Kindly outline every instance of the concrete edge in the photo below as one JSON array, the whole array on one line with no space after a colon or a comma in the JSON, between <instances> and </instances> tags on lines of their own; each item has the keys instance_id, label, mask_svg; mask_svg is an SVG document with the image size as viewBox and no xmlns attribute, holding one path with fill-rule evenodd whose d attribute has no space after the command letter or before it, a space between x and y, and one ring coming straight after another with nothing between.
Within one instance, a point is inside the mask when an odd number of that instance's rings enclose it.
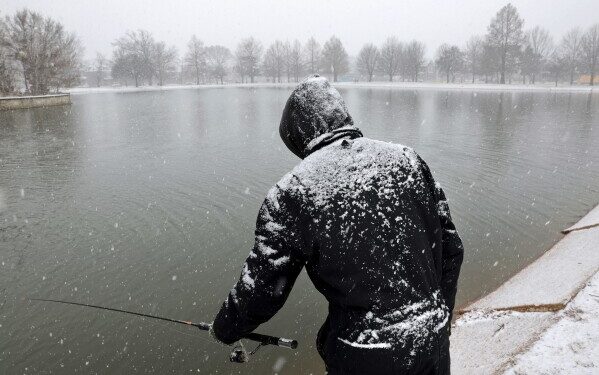
<instances>
[{"instance_id":1,"label":"concrete edge","mask_svg":"<svg viewBox=\"0 0 599 375\"><path fill-rule=\"evenodd\" d=\"M71 97L69 93L62 94L57 94L36 96L8 97L0 97L0 110L14 110L41 107L47 107L71 104Z\"/></svg>"},{"instance_id":2,"label":"concrete edge","mask_svg":"<svg viewBox=\"0 0 599 375\"><path fill-rule=\"evenodd\" d=\"M517 313L533 314L538 313L552 313L548 324L541 326L539 331L532 330L525 332L519 332L518 335L531 335L526 340L524 344L517 345L511 353L504 353L493 366L491 373L496 374L502 374L513 366L517 357L522 354L531 349L534 344L542 337L544 333L556 324L560 320L556 319L558 313L566 308L587 285L592 278L599 272L599 267L595 268L593 272L574 288L570 294L565 300L558 303L535 305L519 305L497 308L471 308L479 301L502 287L509 281L525 269L535 264L554 248L563 238L548 250L528 265L522 270L502 284L496 289L472 302L466 307L455 312L454 330L456 331L460 329L459 321L467 314L480 313L483 318L494 319L493 315L502 312L508 313L512 312ZM589 213L593 212L596 215L599 210L598 204L574 225L568 229L568 233L575 231L581 231L597 227L599 227L599 223L594 223L588 224ZM482 334L478 333L474 333L471 337L473 341L480 340ZM489 350L493 350L494 345L492 338L488 338ZM470 365L470 369L476 369L477 363L475 358ZM460 347L463 350L469 350L468 345ZM585 223L581 227L579 223ZM467 316L465 322L468 322Z\"/></svg>"},{"instance_id":3,"label":"concrete edge","mask_svg":"<svg viewBox=\"0 0 599 375\"><path fill-rule=\"evenodd\" d=\"M454 312L456 319L464 314L475 310L522 311L558 311L566 305L575 297L588 281L599 269L596 269L578 285L562 300L558 303L544 304L518 304L511 306L505 306L494 309L477 307L481 301L498 292L508 284L512 282L523 273L528 272L534 267L536 267L538 262L547 258L544 257L553 255L559 247L561 242L568 238L568 233L580 232L599 227L599 222L595 222L599 217L599 204L597 204L582 217L573 225L566 229L561 231L565 236L561 238L540 255L515 274L494 289L463 306Z\"/></svg>"},{"instance_id":4,"label":"concrete edge","mask_svg":"<svg viewBox=\"0 0 599 375\"><path fill-rule=\"evenodd\" d=\"M599 226L599 201L593 209L592 209L584 216L578 221L569 227L561 231L564 235L571 232L576 231L593 228L594 227Z\"/></svg>"}]
</instances>

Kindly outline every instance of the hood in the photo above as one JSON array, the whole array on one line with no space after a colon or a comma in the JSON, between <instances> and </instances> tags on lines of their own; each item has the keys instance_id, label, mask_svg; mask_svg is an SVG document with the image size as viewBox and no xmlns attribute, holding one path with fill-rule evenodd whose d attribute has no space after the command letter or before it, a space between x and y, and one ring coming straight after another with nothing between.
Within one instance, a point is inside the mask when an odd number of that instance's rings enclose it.
<instances>
[{"instance_id":1,"label":"hood","mask_svg":"<svg viewBox=\"0 0 599 375\"><path fill-rule=\"evenodd\" d=\"M284 109L279 129L280 136L285 144L294 154L303 159L311 153L341 138L356 138L362 136L361 130L353 126L353 121L339 92L331 86L326 78L315 75L309 77L300 83L293 91L288 100Z\"/></svg>"}]
</instances>

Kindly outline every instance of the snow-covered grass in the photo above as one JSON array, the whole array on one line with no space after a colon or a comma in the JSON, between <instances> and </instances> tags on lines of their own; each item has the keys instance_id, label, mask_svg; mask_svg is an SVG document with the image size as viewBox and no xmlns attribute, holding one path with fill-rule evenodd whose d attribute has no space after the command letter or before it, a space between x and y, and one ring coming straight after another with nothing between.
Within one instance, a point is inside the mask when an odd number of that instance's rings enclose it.
<instances>
[{"instance_id":1,"label":"snow-covered grass","mask_svg":"<svg viewBox=\"0 0 599 375\"><path fill-rule=\"evenodd\" d=\"M595 93L599 92L593 86L571 85L558 85L557 87L552 83L541 83L533 85L511 84L457 83L414 82L359 82L355 83L351 82L336 83L335 86L346 87L377 88L389 88L409 90L451 90L474 91L530 91L553 92L590 92Z\"/></svg>"},{"instance_id":2,"label":"snow-covered grass","mask_svg":"<svg viewBox=\"0 0 599 375\"><path fill-rule=\"evenodd\" d=\"M222 85L218 84L194 85L176 85L154 86L142 86L138 87L130 86L92 87L76 87L64 90L74 95L80 94L101 93L119 93L136 92L159 91L182 90L191 90L217 88L240 88L245 87L249 88L268 87L294 87L298 83L250 83L246 84L236 83L227 83Z\"/></svg>"},{"instance_id":3,"label":"snow-covered grass","mask_svg":"<svg viewBox=\"0 0 599 375\"><path fill-rule=\"evenodd\" d=\"M599 374L599 274L598 272L569 304L565 309L558 313L559 321L548 329L532 347L527 351L515 358L514 365L504 373L513 375L522 374Z\"/></svg>"},{"instance_id":4,"label":"snow-covered grass","mask_svg":"<svg viewBox=\"0 0 599 375\"><path fill-rule=\"evenodd\" d=\"M333 85L339 87L374 88L413 90L447 90L470 91L529 91L552 92L570 92L599 93L598 90L591 86L573 85L560 85L556 87L551 83L541 83L533 85L509 84L456 83L415 82L338 82ZM120 86L104 87L78 87L65 90L67 92L74 94L105 93L134 92L156 91L205 89L212 88L240 88L277 87L292 88L298 84L294 82L288 83L227 83L223 85L216 84L200 85L177 85L129 87Z\"/></svg>"}]
</instances>

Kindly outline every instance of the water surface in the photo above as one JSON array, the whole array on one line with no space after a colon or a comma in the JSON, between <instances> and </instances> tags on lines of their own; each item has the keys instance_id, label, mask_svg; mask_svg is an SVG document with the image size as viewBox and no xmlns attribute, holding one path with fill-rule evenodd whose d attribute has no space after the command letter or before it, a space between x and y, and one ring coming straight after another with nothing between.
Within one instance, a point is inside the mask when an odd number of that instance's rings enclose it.
<instances>
[{"instance_id":1,"label":"water surface","mask_svg":"<svg viewBox=\"0 0 599 375\"><path fill-rule=\"evenodd\" d=\"M99 304L184 319L211 320L236 279L252 244L255 217L267 189L298 162L279 139L277 125L290 88L219 88L211 89L74 96L72 106L0 112L0 373L273 373L323 373L323 368L314 347L315 335L326 314L326 303L302 273L284 309L260 331L299 339L301 347L296 351L265 347L246 365L228 364L228 350L212 343L206 334L193 329L111 313L27 301L27 297L50 297ZM340 88L356 123L366 136L413 146L429 164L436 179L444 186L457 227L465 243L466 251L457 304L463 304L488 292L547 250L560 237L559 231L583 216L599 199L599 96L579 93L419 91L386 89Z\"/></svg>"}]
</instances>

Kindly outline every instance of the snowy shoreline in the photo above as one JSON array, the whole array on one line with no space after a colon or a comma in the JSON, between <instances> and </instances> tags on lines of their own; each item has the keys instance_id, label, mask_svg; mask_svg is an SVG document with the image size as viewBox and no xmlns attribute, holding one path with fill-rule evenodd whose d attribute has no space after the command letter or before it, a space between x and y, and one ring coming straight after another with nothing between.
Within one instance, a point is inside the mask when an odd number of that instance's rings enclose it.
<instances>
[{"instance_id":1,"label":"snowy shoreline","mask_svg":"<svg viewBox=\"0 0 599 375\"><path fill-rule=\"evenodd\" d=\"M446 90L465 91L520 91L524 92L528 91L541 92L570 92L597 93L593 86L580 86L576 85L570 86L559 86L555 87L554 84L538 84L534 85L508 84L458 83L444 83L422 82L359 82L355 83L343 82L334 84L339 87L376 88L411 90L437 90L442 91Z\"/></svg>"},{"instance_id":2,"label":"snowy shoreline","mask_svg":"<svg viewBox=\"0 0 599 375\"><path fill-rule=\"evenodd\" d=\"M576 224L568 229L569 233L543 255L494 291L468 306L456 321L451 338L452 362L452 372L458 374L501 373L511 374L534 373L559 374L587 374L599 372L599 347L593 343L599 342L599 251L599 206L598 205Z\"/></svg>"},{"instance_id":3,"label":"snowy shoreline","mask_svg":"<svg viewBox=\"0 0 599 375\"><path fill-rule=\"evenodd\" d=\"M499 84L461 83L405 82L339 82L333 84L337 87L342 88L394 89L401 90L427 90L450 91L493 91L516 92L548 92L571 93L588 93L595 94L599 92L594 86L565 85L556 87L552 84L520 85L522 84L503 85ZM294 82L288 83L232 83L228 84L188 85L147 86L137 87L78 87L65 90L65 91L74 95L100 93L124 93L179 90L220 89L229 88L293 88L298 84Z\"/></svg>"}]
</instances>

